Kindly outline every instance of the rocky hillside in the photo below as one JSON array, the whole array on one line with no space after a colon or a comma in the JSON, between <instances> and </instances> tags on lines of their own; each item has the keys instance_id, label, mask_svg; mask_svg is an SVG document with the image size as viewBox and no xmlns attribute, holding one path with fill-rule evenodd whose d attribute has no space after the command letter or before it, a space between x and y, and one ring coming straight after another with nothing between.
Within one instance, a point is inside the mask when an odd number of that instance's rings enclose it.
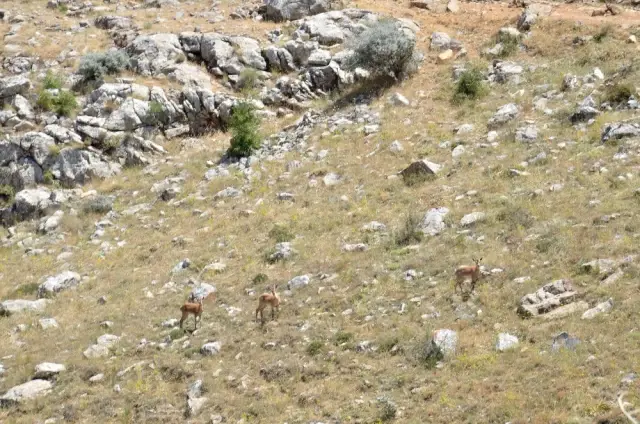
<instances>
[{"instance_id":1,"label":"rocky hillside","mask_svg":"<svg viewBox=\"0 0 640 424\"><path fill-rule=\"evenodd\" d=\"M71 0L7 0L0 4L0 224L0 423L381 423L637 423L640 418L640 370L638 314L640 263L640 108L638 46L640 15L632 1L610 4L516 2L271 0L264 2L177 0L78 2ZM263 322L255 319L259 298L276 284L281 306L273 321L267 305ZM201 300L204 311L196 330L192 314L180 328L181 304ZM467 265L467 278L456 284L456 268Z\"/></svg>"}]
</instances>

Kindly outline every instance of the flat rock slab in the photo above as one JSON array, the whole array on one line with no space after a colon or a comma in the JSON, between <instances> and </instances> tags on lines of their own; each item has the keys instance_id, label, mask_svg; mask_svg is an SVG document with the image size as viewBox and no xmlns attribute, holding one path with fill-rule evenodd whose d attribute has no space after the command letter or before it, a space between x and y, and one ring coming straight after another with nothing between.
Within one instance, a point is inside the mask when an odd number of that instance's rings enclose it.
<instances>
[{"instance_id":1,"label":"flat rock slab","mask_svg":"<svg viewBox=\"0 0 640 424\"><path fill-rule=\"evenodd\" d=\"M30 400L46 395L51 391L53 385L50 381L39 379L35 379L10 389L0 398L0 407L8 407Z\"/></svg>"},{"instance_id":2,"label":"flat rock slab","mask_svg":"<svg viewBox=\"0 0 640 424\"><path fill-rule=\"evenodd\" d=\"M575 301L577 294L568 280L558 280L545 285L535 292L523 296L518 307L518 313L524 317L531 317L546 314L562 306L567 305ZM562 312L557 312L555 316L556 318L563 313L571 313L576 311L568 312L572 309L567 309Z\"/></svg>"}]
</instances>

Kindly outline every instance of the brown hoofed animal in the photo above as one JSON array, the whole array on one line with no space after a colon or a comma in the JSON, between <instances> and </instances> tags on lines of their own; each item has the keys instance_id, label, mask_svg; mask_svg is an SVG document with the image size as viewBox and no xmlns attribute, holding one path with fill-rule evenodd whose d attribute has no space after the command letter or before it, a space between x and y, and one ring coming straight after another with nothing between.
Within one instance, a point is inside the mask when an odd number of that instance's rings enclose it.
<instances>
[{"instance_id":1,"label":"brown hoofed animal","mask_svg":"<svg viewBox=\"0 0 640 424\"><path fill-rule=\"evenodd\" d=\"M201 320L201 316L203 311L203 300L201 299L194 303L186 302L182 305L180 309L182 313L182 316L180 320L180 328L184 327L183 326L183 322L188 318L189 314L194 314L194 330L197 329L197 323Z\"/></svg>"},{"instance_id":2,"label":"brown hoofed animal","mask_svg":"<svg viewBox=\"0 0 640 424\"><path fill-rule=\"evenodd\" d=\"M258 318L258 313L260 313L261 321L264 323L263 311L269 304L271 308L272 320L275 319L275 311L279 313L279 309L280 299L277 293L276 294L277 285L275 285L270 287L270 293L265 293L259 296L259 302L258 306L256 310L256 322Z\"/></svg>"},{"instance_id":3,"label":"brown hoofed animal","mask_svg":"<svg viewBox=\"0 0 640 424\"><path fill-rule=\"evenodd\" d=\"M462 292L462 286L463 282L467 280L471 280L471 291L473 292L475 288L476 283L480 277L480 263L483 258L478 259L472 258L475 265L469 266L462 266L456 269L455 273L456 279L455 292L457 293L458 286Z\"/></svg>"}]
</instances>

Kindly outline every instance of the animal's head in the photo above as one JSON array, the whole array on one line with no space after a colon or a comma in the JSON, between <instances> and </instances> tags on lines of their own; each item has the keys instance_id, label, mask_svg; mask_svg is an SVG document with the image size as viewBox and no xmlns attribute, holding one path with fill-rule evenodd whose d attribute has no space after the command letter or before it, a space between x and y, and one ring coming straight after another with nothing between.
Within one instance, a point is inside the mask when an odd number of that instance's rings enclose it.
<instances>
[{"instance_id":1,"label":"animal's head","mask_svg":"<svg viewBox=\"0 0 640 424\"><path fill-rule=\"evenodd\" d=\"M481 262L483 258L482 257L478 259L474 258L472 258L473 262L475 263L476 267L479 267L480 266L480 262Z\"/></svg>"},{"instance_id":2,"label":"animal's head","mask_svg":"<svg viewBox=\"0 0 640 424\"><path fill-rule=\"evenodd\" d=\"M271 286L271 291L274 295L275 294L278 287L278 286L279 285L275 284Z\"/></svg>"}]
</instances>

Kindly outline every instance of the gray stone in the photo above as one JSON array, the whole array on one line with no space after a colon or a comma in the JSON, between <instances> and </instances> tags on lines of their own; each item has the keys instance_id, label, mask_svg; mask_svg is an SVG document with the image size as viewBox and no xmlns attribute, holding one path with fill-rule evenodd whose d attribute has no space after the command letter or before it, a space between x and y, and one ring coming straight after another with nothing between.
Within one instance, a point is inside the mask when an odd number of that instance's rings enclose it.
<instances>
[{"instance_id":1,"label":"gray stone","mask_svg":"<svg viewBox=\"0 0 640 424\"><path fill-rule=\"evenodd\" d=\"M78 143L82 143L82 138L76 133L72 130L56 124L51 124L44 127L44 133L53 138L59 143L64 144L73 142Z\"/></svg>"},{"instance_id":2,"label":"gray stone","mask_svg":"<svg viewBox=\"0 0 640 424\"><path fill-rule=\"evenodd\" d=\"M604 313L608 313L613 307L613 299L610 298L606 301L598 304L594 307L584 312L581 319L585 319L589 320L594 318L599 315Z\"/></svg>"},{"instance_id":3,"label":"gray stone","mask_svg":"<svg viewBox=\"0 0 640 424\"><path fill-rule=\"evenodd\" d=\"M522 143L531 143L536 141L538 137L538 128L534 125L526 125L528 126L518 128L516 131L515 138L516 141Z\"/></svg>"},{"instance_id":4,"label":"gray stone","mask_svg":"<svg viewBox=\"0 0 640 424\"><path fill-rule=\"evenodd\" d=\"M490 129L498 127L516 118L519 114L519 110L516 104L510 103L499 108L495 115L489 120L488 125Z\"/></svg>"},{"instance_id":5,"label":"gray stone","mask_svg":"<svg viewBox=\"0 0 640 424\"><path fill-rule=\"evenodd\" d=\"M418 230L422 231L424 234L434 236L439 234L446 229L445 217L449 214L449 209L445 207L431 208L425 215L419 225Z\"/></svg>"},{"instance_id":6,"label":"gray stone","mask_svg":"<svg viewBox=\"0 0 640 424\"><path fill-rule=\"evenodd\" d=\"M440 350L445 356L449 356L455 354L458 339L458 335L455 331L447 329L440 329L433 332L432 338L433 342Z\"/></svg>"},{"instance_id":7,"label":"gray stone","mask_svg":"<svg viewBox=\"0 0 640 424\"><path fill-rule=\"evenodd\" d=\"M31 87L31 83L26 77L22 76L7 76L9 77L0 78L0 99L12 97L18 94L26 96Z\"/></svg>"},{"instance_id":8,"label":"gray stone","mask_svg":"<svg viewBox=\"0 0 640 424\"><path fill-rule=\"evenodd\" d=\"M59 328L59 326L56 320L52 318L43 318L38 320L40 328L44 330L45 330L53 328Z\"/></svg>"},{"instance_id":9,"label":"gray stone","mask_svg":"<svg viewBox=\"0 0 640 424\"><path fill-rule=\"evenodd\" d=\"M310 281L310 276L308 275L300 275L302 276L297 276L290 280L287 284L287 289L289 290L298 289L308 285Z\"/></svg>"},{"instance_id":10,"label":"gray stone","mask_svg":"<svg viewBox=\"0 0 640 424\"><path fill-rule=\"evenodd\" d=\"M346 40L357 36L367 29L367 27L378 20L378 16L371 12L358 9L345 9L338 11L332 11L305 18L299 29L302 32L308 34L311 38L316 40L323 45L329 45L342 44Z\"/></svg>"},{"instance_id":11,"label":"gray stone","mask_svg":"<svg viewBox=\"0 0 640 424\"><path fill-rule=\"evenodd\" d=\"M602 131L601 140L604 143L610 141L615 141L620 140L626 138L636 137L640 137L640 124L634 123L625 123L621 122L619 123L613 123L605 125Z\"/></svg>"},{"instance_id":12,"label":"gray stone","mask_svg":"<svg viewBox=\"0 0 640 424\"><path fill-rule=\"evenodd\" d=\"M50 216L42 218L39 224L38 228L38 232L45 234L53 233L61 224L64 213L62 210L58 210Z\"/></svg>"},{"instance_id":13,"label":"gray stone","mask_svg":"<svg viewBox=\"0 0 640 424\"><path fill-rule=\"evenodd\" d=\"M162 33L150 35L139 35L126 49L131 59L132 68L142 75L155 75L159 73L166 67L170 65L174 65L179 61L183 61L185 56L182 50L178 36L174 34Z\"/></svg>"},{"instance_id":14,"label":"gray stone","mask_svg":"<svg viewBox=\"0 0 640 424\"><path fill-rule=\"evenodd\" d=\"M53 363L46 362L38 364L35 368L35 373L34 378L39 379L43 379L47 380L58 375L60 373L66 370L66 368L63 364L59 364Z\"/></svg>"},{"instance_id":15,"label":"gray stone","mask_svg":"<svg viewBox=\"0 0 640 424\"><path fill-rule=\"evenodd\" d=\"M332 8L332 4L337 3L335 0L266 0L266 12L265 17L276 22L290 20L297 20L307 16L314 15L326 12Z\"/></svg>"},{"instance_id":16,"label":"gray stone","mask_svg":"<svg viewBox=\"0 0 640 424\"><path fill-rule=\"evenodd\" d=\"M25 300L19 299L17 300L7 300L0 302L0 316L6 315L10 315L15 313L30 312L43 312L47 304L51 302L51 301L47 299L29 300Z\"/></svg>"},{"instance_id":17,"label":"gray stone","mask_svg":"<svg viewBox=\"0 0 640 424\"><path fill-rule=\"evenodd\" d=\"M53 202L51 200L51 193L48 189L42 188L36 188L32 189L26 189L18 192L15 197L15 202L13 208L14 214L20 219L25 219L42 216L53 206Z\"/></svg>"},{"instance_id":18,"label":"gray stone","mask_svg":"<svg viewBox=\"0 0 640 424\"><path fill-rule=\"evenodd\" d=\"M435 32L431 35L431 39L430 48L433 50L444 51L450 49L451 43L451 37L447 34L443 32Z\"/></svg>"},{"instance_id":19,"label":"gray stone","mask_svg":"<svg viewBox=\"0 0 640 424\"><path fill-rule=\"evenodd\" d=\"M466 227L472 226L476 224L476 223L483 222L486 218L486 214L483 212L473 212L471 213L466 215L461 219L460 224L461 226Z\"/></svg>"},{"instance_id":20,"label":"gray stone","mask_svg":"<svg viewBox=\"0 0 640 424\"><path fill-rule=\"evenodd\" d=\"M331 61L331 53L326 50L319 49L312 52L309 56L307 62L309 66L328 66Z\"/></svg>"},{"instance_id":21,"label":"gray stone","mask_svg":"<svg viewBox=\"0 0 640 424\"><path fill-rule=\"evenodd\" d=\"M289 259L295 255L296 251L292 247L291 242L282 242L276 244L274 251L269 257L270 261L274 262L276 261Z\"/></svg>"},{"instance_id":22,"label":"gray stone","mask_svg":"<svg viewBox=\"0 0 640 424\"><path fill-rule=\"evenodd\" d=\"M406 182L412 182L422 180L429 177L437 175L442 168L442 166L424 159L412 163L400 173L403 178Z\"/></svg>"},{"instance_id":23,"label":"gray stone","mask_svg":"<svg viewBox=\"0 0 640 424\"><path fill-rule=\"evenodd\" d=\"M496 345L496 350L502 352L517 347L519 341L517 337L506 333L499 333Z\"/></svg>"},{"instance_id":24,"label":"gray stone","mask_svg":"<svg viewBox=\"0 0 640 424\"><path fill-rule=\"evenodd\" d=\"M387 226L382 223L375 221L371 221L363 226L361 229L364 232L382 232L386 231L386 227Z\"/></svg>"},{"instance_id":25,"label":"gray stone","mask_svg":"<svg viewBox=\"0 0 640 424\"><path fill-rule=\"evenodd\" d=\"M79 274L71 271L66 271L54 276L49 277L38 287L37 298L45 298L66 289L73 288L80 284L81 278Z\"/></svg>"},{"instance_id":26,"label":"gray stone","mask_svg":"<svg viewBox=\"0 0 640 424\"><path fill-rule=\"evenodd\" d=\"M202 355L207 356L213 356L219 354L222 346L220 342L216 341L217 342L211 342L207 343L202 346L200 351Z\"/></svg>"},{"instance_id":27,"label":"gray stone","mask_svg":"<svg viewBox=\"0 0 640 424\"><path fill-rule=\"evenodd\" d=\"M566 349L573 350L580 344L580 340L576 338L572 337L566 332L562 332L553 338L552 345L552 351L558 351L562 349Z\"/></svg>"},{"instance_id":28,"label":"gray stone","mask_svg":"<svg viewBox=\"0 0 640 424\"><path fill-rule=\"evenodd\" d=\"M66 186L74 186L77 184L85 184L94 178L103 179L111 177L120 173L121 169L120 165L106 160L101 156L91 151L68 148L63 148L55 158L50 168L51 172L56 179Z\"/></svg>"},{"instance_id":29,"label":"gray stone","mask_svg":"<svg viewBox=\"0 0 640 424\"><path fill-rule=\"evenodd\" d=\"M191 302L196 302L206 300L209 296L213 294L215 296L216 291L216 287L207 283L201 283L196 287L194 287L190 293L188 300Z\"/></svg>"},{"instance_id":30,"label":"gray stone","mask_svg":"<svg viewBox=\"0 0 640 424\"><path fill-rule=\"evenodd\" d=\"M400 93L395 93L391 96L390 97L390 101L393 105L398 106L410 106L410 101Z\"/></svg>"},{"instance_id":31,"label":"gray stone","mask_svg":"<svg viewBox=\"0 0 640 424\"><path fill-rule=\"evenodd\" d=\"M0 399L0 406L9 407L44 396L50 393L53 385L50 381L38 379L35 379L25 383L14 387L8 390Z\"/></svg>"},{"instance_id":32,"label":"gray stone","mask_svg":"<svg viewBox=\"0 0 640 424\"><path fill-rule=\"evenodd\" d=\"M522 297L518 309L518 313L524 317L537 316L546 314L564 305L570 304L576 299L577 293L573 288L571 284L568 280L558 280L545 285L533 293L528 294Z\"/></svg>"}]
</instances>

